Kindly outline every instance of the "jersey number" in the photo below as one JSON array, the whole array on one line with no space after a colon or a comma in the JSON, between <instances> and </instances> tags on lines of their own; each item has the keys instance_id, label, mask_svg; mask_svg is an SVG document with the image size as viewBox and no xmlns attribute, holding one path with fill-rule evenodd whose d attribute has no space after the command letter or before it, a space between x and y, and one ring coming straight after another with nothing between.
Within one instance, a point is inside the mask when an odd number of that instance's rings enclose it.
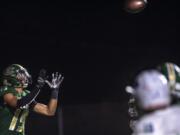
<instances>
[{"instance_id":1,"label":"jersey number","mask_svg":"<svg viewBox=\"0 0 180 135\"><path fill-rule=\"evenodd\" d=\"M25 121L27 114L28 116L28 111L27 110L23 110L22 113L21 117L20 115L21 113L21 109L17 109L15 112L15 113L10 124L9 130L14 131L18 122L19 115L20 117L19 124L16 130L18 132L24 132Z\"/></svg>"}]
</instances>

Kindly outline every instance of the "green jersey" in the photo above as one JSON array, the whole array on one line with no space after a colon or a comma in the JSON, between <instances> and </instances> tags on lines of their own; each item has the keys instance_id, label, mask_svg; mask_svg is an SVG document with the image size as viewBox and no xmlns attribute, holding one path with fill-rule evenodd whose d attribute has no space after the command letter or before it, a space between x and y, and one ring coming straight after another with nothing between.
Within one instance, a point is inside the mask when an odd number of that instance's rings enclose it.
<instances>
[{"instance_id":1,"label":"green jersey","mask_svg":"<svg viewBox=\"0 0 180 135\"><path fill-rule=\"evenodd\" d=\"M29 111L29 107L28 105L23 107L24 108L15 109L11 107L9 107L5 102L4 104L3 96L8 93L12 93L13 95L17 97L18 100L30 93L29 91L25 90L24 89L22 93L15 92L17 91L12 87L6 86L4 86L0 88L0 135L24 135L25 133L25 122L26 118L28 115Z\"/></svg>"}]
</instances>

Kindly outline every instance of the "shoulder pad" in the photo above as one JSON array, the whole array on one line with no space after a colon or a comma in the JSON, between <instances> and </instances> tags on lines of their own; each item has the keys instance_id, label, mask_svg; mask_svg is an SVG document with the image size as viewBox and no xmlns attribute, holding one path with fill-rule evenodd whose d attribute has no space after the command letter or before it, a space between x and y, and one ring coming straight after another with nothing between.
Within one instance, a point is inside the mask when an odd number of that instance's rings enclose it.
<instances>
[{"instance_id":1,"label":"shoulder pad","mask_svg":"<svg viewBox=\"0 0 180 135\"><path fill-rule=\"evenodd\" d=\"M137 124L135 128L135 131L140 134L140 133L144 135L144 134L151 135L164 135L163 133L164 131L162 127L161 129L161 120L158 120L160 119L156 117L152 117L152 115L150 116L146 116L140 119Z\"/></svg>"},{"instance_id":2,"label":"shoulder pad","mask_svg":"<svg viewBox=\"0 0 180 135\"><path fill-rule=\"evenodd\" d=\"M15 94L17 93L13 87L5 86L4 86L0 88L0 97L3 96L8 93L12 93L13 95L17 95Z\"/></svg>"}]
</instances>

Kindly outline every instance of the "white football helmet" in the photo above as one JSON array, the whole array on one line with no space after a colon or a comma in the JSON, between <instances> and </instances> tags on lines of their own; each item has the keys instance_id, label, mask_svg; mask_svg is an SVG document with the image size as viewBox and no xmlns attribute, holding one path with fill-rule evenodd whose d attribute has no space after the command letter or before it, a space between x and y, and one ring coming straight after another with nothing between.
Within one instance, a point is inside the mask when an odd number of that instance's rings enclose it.
<instances>
[{"instance_id":1,"label":"white football helmet","mask_svg":"<svg viewBox=\"0 0 180 135\"><path fill-rule=\"evenodd\" d=\"M137 76L136 81L137 85L135 88L135 97L137 98L139 106L143 109L146 110L150 110L155 109L162 106L167 106L169 105L171 100L170 97L170 93L168 85L168 82L164 75L155 70L147 70L149 71L144 71Z\"/></svg>"}]
</instances>

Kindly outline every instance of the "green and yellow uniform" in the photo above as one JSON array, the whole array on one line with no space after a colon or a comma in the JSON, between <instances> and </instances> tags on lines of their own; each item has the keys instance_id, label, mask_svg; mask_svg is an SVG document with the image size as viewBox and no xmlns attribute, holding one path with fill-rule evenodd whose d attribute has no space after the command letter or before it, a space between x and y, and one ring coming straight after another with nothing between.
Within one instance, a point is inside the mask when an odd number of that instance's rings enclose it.
<instances>
[{"instance_id":1,"label":"green and yellow uniform","mask_svg":"<svg viewBox=\"0 0 180 135\"><path fill-rule=\"evenodd\" d=\"M15 108L9 107L5 102L4 104L3 96L8 93L12 93L13 95L17 97L18 100L30 93L28 90L24 90L20 95L15 89L15 88L8 86L4 86L0 88L0 135L25 135L25 122L27 115L28 117L29 110L29 106L27 105L21 108Z\"/></svg>"}]
</instances>

